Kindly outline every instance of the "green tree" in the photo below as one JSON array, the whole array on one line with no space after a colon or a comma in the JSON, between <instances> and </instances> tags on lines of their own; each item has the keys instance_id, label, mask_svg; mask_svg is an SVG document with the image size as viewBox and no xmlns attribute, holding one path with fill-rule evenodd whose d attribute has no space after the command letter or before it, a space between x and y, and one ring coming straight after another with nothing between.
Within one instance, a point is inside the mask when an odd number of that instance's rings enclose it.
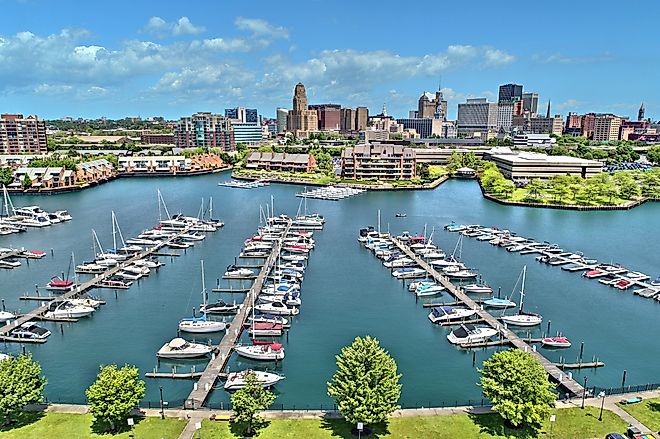
<instances>
[{"instance_id":1,"label":"green tree","mask_svg":"<svg viewBox=\"0 0 660 439\"><path fill-rule=\"evenodd\" d=\"M399 408L397 404L400 396L401 386L399 382L401 375L397 373L396 363L386 350L381 347L377 339L367 336L363 338L357 336L351 345L343 348L340 354L336 356L337 369L331 382L327 383L328 395L335 398L341 414L348 422L353 424L360 422L371 424L385 421L388 415Z\"/></svg>"},{"instance_id":2,"label":"green tree","mask_svg":"<svg viewBox=\"0 0 660 439\"><path fill-rule=\"evenodd\" d=\"M4 167L0 168L0 185L8 185L13 182L13 172L11 168L9 167Z\"/></svg>"},{"instance_id":3,"label":"green tree","mask_svg":"<svg viewBox=\"0 0 660 439\"><path fill-rule=\"evenodd\" d=\"M502 196L507 199L512 195L515 190L515 186L512 181L504 178L498 178L493 184L492 189L494 193Z\"/></svg>"},{"instance_id":4,"label":"green tree","mask_svg":"<svg viewBox=\"0 0 660 439\"><path fill-rule=\"evenodd\" d=\"M40 403L42 400L42 392L47 382L45 377L41 376L41 368L40 364L32 359L31 354L24 354L16 357L11 357L0 362L0 417L6 421L9 421L15 413L21 410L25 405Z\"/></svg>"},{"instance_id":5,"label":"green tree","mask_svg":"<svg viewBox=\"0 0 660 439\"><path fill-rule=\"evenodd\" d=\"M483 369L479 370L481 374L480 383L484 396L490 400L501 417L514 426L519 426L526 424L532 427L538 427L547 417L556 397L553 391L554 387L548 380L547 374L541 365L530 354L517 349L511 349L493 354L488 360L483 363Z\"/></svg>"},{"instance_id":6,"label":"green tree","mask_svg":"<svg viewBox=\"0 0 660 439\"><path fill-rule=\"evenodd\" d=\"M527 192L527 196L538 199L546 186L544 182L537 178L535 178L528 183L526 187Z\"/></svg>"},{"instance_id":7,"label":"green tree","mask_svg":"<svg viewBox=\"0 0 660 439\"><path fill-rule=\"evenodd\" d=\"M420 163L417 167L417 177L423 180L429 180L430 178L430 168L428 163Z\"/></svg>"},{"instance_id":8,"label":"green tree","mask_svg":"<svg viewBox=\"0 0 660 439\"><path fill-rule=\"evenodd\" d=\"M270 391L262 387L254 373L248 373L245 379L245 386L234 393L231 397L232 408L234 413L234 423L241 428L246 435L251 435L257 430L264 426L263 420L258 416L258 412L267 409L275 400L275 395Z\"/></svg>"},{"instance_id":9,"label":"green tree","mask_svg":"<svg viewBox=\"0 0 660 439\"><path fill-rule=\"evenodd\" d=\"M649 147L646 153L646 157L650 162L655 164L660 165L660 145L656 145Z\"/></svg>"},{"instance_id":10,"label":"green tree","mask_svg":"<svg viewBox=\"0 0 660 439\"><path fill-rule=\"evenodd\" d=\"M619 194L626 199L631 199L640 195L641 193L641 189L637 181L633 178L631 174L627 172L616 172L613 177L614 184L617 186Z\"/></svg>"},{"instance_id":11,"label":"green tree","mask_svg":"<svg viewBox=\"0 0 660 439\"><path fill-rule=\"evenodd\" d=\"M559 175L553 176L550 180L550 192L554 197L555 202L559 202L569 195L571 193L570 186L570 179L568 176Z\"/></svg>"},{"instance_id":12,"label":"green tree","mask_svg":"<svg viewBox=\"0 0 660 439\"><path fill-rule=\"evenodd\" d=\"M98 427L107 426L113 431L123 424L129 416L131 411L136 407L145 394L145 382L139 379L138 367L126 365L118 370L117 365L113 364L106 366L102 366L95 382L85 391L90 408L90 412L94 417L94 422Z\"/></svg>"},{"instance_id":13,"label":"green tree","mask_svg":"<svg viewBox=\"0 0 660 439\"><path fill-rule=\"evenodd\" d=\"M22 183L23 187L26 189L30 188L32 185L32 180L27 173L24 176Z\"/></svg>"}]
</instances>

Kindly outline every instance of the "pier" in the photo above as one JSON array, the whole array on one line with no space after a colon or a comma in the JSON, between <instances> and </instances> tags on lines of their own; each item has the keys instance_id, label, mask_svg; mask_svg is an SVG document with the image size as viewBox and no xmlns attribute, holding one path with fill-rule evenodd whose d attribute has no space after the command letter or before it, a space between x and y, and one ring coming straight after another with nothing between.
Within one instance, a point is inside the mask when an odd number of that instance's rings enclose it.
<instances>
[{"instance_id":1,"label":"pier","mask_svg":"<svg viewBox=\"0 0 660 439\"><path fill-rule=\"evenodd\" d=\"M222 376L225 367L240 336L245 327L245 323L247 319L269 273L276 262L282 248L281 241L274 241L271 252L255 279L242 304L239 311L234 317L225 334L217 346L211 360L190 393L184 404L184 409L197 409L201 408L211 392L218 377ZM292 225L290 220L281 236L286 237Z\"/></svg>"},{"instance_id":2,"label":"pier","mask_svg":"<svg viewBox=\"0 0 660 439\"><path fill-rule=\"evenodd\" d=\"M531 354L541 365L552 379L573 396L583 395L584 390L583 386L566 374L556 365L539 353L536 348L531 346L520 337L507 328L488 312L482 309L480 305L448 280L450 279L440 274L429 264L418 255L414 253L411 249L396 238L392 237L391 240L400 250L413 260L432 277L446 289L457 301L461 301L465 306L476 311L479 319L498 331L503 339L508 340L508 343L517 348Z\"/></svg>"}]
</instances>

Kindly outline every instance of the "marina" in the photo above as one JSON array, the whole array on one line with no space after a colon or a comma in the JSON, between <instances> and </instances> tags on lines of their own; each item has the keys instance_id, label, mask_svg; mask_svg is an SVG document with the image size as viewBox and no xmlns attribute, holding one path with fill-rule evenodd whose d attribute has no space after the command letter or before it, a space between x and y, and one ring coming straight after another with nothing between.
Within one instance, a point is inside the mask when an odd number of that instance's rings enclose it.
<instances>
[{"instance_id":1,"label":"marina","mask_svg":"<svg viewBox=\"0 0 660 439\"><path fill-rule=\"evenodd\" d=\"M367 191L365 189L361 189L344 186L327 186L307 191L306 187L303 192L296 193L297 198L298 197L324 200L337 201L360 194Z\"/></svg>"},{"instance_id":2,"label":"marina","mask_svg":"<svg viewBox=\"0 0 660 439\"><path fill-rule=\"evenodd\" d=\"M315 235L316 246L304 280L304 309L293 320L293 330L281 337L287 358L267 368L287 378L277 384L278 405L317 408L331 404L324 387L335 369L334 356L357 335L375 335L394 357L403 376L402 405L409 407L462 403L481 398L476 368L499 347L459 350L445 338L456 326L442 327L430 324L423 304L455 301L449 293L418 300L355 240L356 228L375 220L375 211L382 208L383 229L390 227L396 235L407 229L414 235L435 224L433 242L450 254L458 235L440 230L454 219L473 224L499 224L524 235L569 245L600 261L616 260L656 278L656 259L651 252L638 251L641 245L659 246L652 225L660 206L650 203L625 213L551 211L504 207L482 199L475 182L450 180L436 190L413 192L370 192L337 203L307 202L327 219L325 230ZM99 288L92 291L107 303L91 319L81 318L77 323L37 321L52 332L47 343L25 343L25 347L40 361L49 380L46 393L49 400L84 403L84 390L95 378L99 364L136 364L142 374L153 371L156 364L155 352L176 333L177 323L199 304L199 259L204 259L210 288L242 251L245 241L259 225L258 207L276 199L277 211L294 215L301 200L294 197L300 186L278 184L245 192L217 186L217 174L186 179L123 179L85 191L51 197L24 196L21 205L36 204L49 211L65 207L76 219L57 227L1 237L0 247L55 249L55 255L16 270L0 271L6 308L24 314L35 304L18 299L27 291L34 297L34 284L45 285L51 275L66 270L71 253L85 257L91 250L90 228L95 228L103 244L111 235L110 210L114 208L126 237L142 234L145 219L158 218L156 203L151 201L158 186L177 211L196 212L200 197L213 197L226 224L222 234L211 234L185 251L160 249L183 257L160 256L166 266L126 289ZM525 308L544 315L544 323L531 337L538 340L551 319L553 336L558 328L573 340L572 348L542 352L551 363L577 363L581 341L585 343L584 362L591 361L595 353L607 364L605 368L568 370L580 384L588 376L588 386L620 386L623 369L628 371L627 385L658 381L650 335L660 330L654 315L657 311L650 302L632 294L609 294L598 282L533 261L534 255L523 262L500 248L464 238L462 259L496 290L502 286L502 297L509 294L524 262L528 265ZM160 385L171 407L182 406L194 383L189 379L148 378L145 401L158 402ZM224 370L233 371L262 367L261 363L232 354ZM180 373L203 371L206 361L186 360L186 364L172 362ZM211 393L204 404L214 408L228 403L228 394L217 390ZM220 281L219 289L236 289L249 287L252 281ZM1 353L20 353L21 343L0 344ZM219 297L240 302L241 295L209 292L212 301ZM193 336L198 342L219 344L218 336ZM264 257L245 259L241 264L261 263ZM64 375L58 372L64 368L74 368L80 373ZM639 324L636 337L629 337L633 321ZM161 373L171 373L170 362L162 362ZM394 219L396 212L408 212L407 218ZM240 338L248 342L247 330ZM420 377L433 377L421 384ZM520 336L527 340L527 329Z\"/></svg>"},{"instance_id":3,"label":"marina","mask_svg":"<svg viewBox=\"0 0 660 439\"><path fill-rule=\"evenodd\" d=\"M266 181L249 181L231 180L227 180L229 181L219 182L218 185L219 186L244 189L251 189L268 186L270 183Z\"/></svg>"}]
</instances>

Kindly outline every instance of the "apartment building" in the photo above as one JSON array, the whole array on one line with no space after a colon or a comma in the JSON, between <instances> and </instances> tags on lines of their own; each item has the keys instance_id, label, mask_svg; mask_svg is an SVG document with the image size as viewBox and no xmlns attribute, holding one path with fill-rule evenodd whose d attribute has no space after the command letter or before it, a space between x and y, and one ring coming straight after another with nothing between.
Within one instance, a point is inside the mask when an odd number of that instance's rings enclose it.
<instances>
[{"instance_id":1,"label":"apartment building","mask_svg":"<svg viewBox=\"0 0 660 439\"><path fill-rule=\"evenodd\" d=\"M373 179L389 181L403 179L412 179L416 177L416 160L415 151L411 148L399 145L390 145L374 143L366 143L343 149L341 157L341 172L342 178L353 179Z\"/></svg>"},{"instance_id":2,"label":"apartment building","mask_svg":"<svg viewBox=\"0 0 660 439\"><path fill-rule=\"evenodd\" d=\"M25 119L22 114L2 114L0 117L0 154L21 154L25 153L36 154L44 154L47 150L47 139L45 122L36 116L29 116Z\"/></svg>"}]
</instances>

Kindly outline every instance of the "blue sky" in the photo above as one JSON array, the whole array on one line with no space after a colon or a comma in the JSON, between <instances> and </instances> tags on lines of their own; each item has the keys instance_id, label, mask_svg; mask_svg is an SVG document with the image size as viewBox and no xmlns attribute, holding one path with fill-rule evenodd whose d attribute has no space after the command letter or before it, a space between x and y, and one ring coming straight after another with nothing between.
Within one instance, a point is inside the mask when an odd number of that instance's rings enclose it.
<instances>
[{"instance_id":1,"label":"blue sky","mask_svg":"<svg viewBox=\"0 0 660 439\"><path fill-rule=\"evenodd\" d=\"M642 100L650 117L658 120L660 111L658 24L660 5L652 0L635 1L635 7L620 3L558 0L553 3L472 1L456 2L418 0L414 2L309 0L264 2L201 1L197 2L139 1L88 2L32 0L0 0L0 112L20 112L50 118L73 116L88 117L161 116L175 118L198 111L220 112L231 106L257 107L262 115L273 116L277 105L290 108L292 91L298 80L306 84L310 103L336 102L347 106L367 105L372 113L380 112L384 102L390 114L405 117L423 91L435 91L441 78L451 117L455 117L456 105L467 97L485 97L495 101L498 85L514 81L539 94L541 107L551 98L554 113L594 111L634 116Z\"/></svg>"}]
</instances>

